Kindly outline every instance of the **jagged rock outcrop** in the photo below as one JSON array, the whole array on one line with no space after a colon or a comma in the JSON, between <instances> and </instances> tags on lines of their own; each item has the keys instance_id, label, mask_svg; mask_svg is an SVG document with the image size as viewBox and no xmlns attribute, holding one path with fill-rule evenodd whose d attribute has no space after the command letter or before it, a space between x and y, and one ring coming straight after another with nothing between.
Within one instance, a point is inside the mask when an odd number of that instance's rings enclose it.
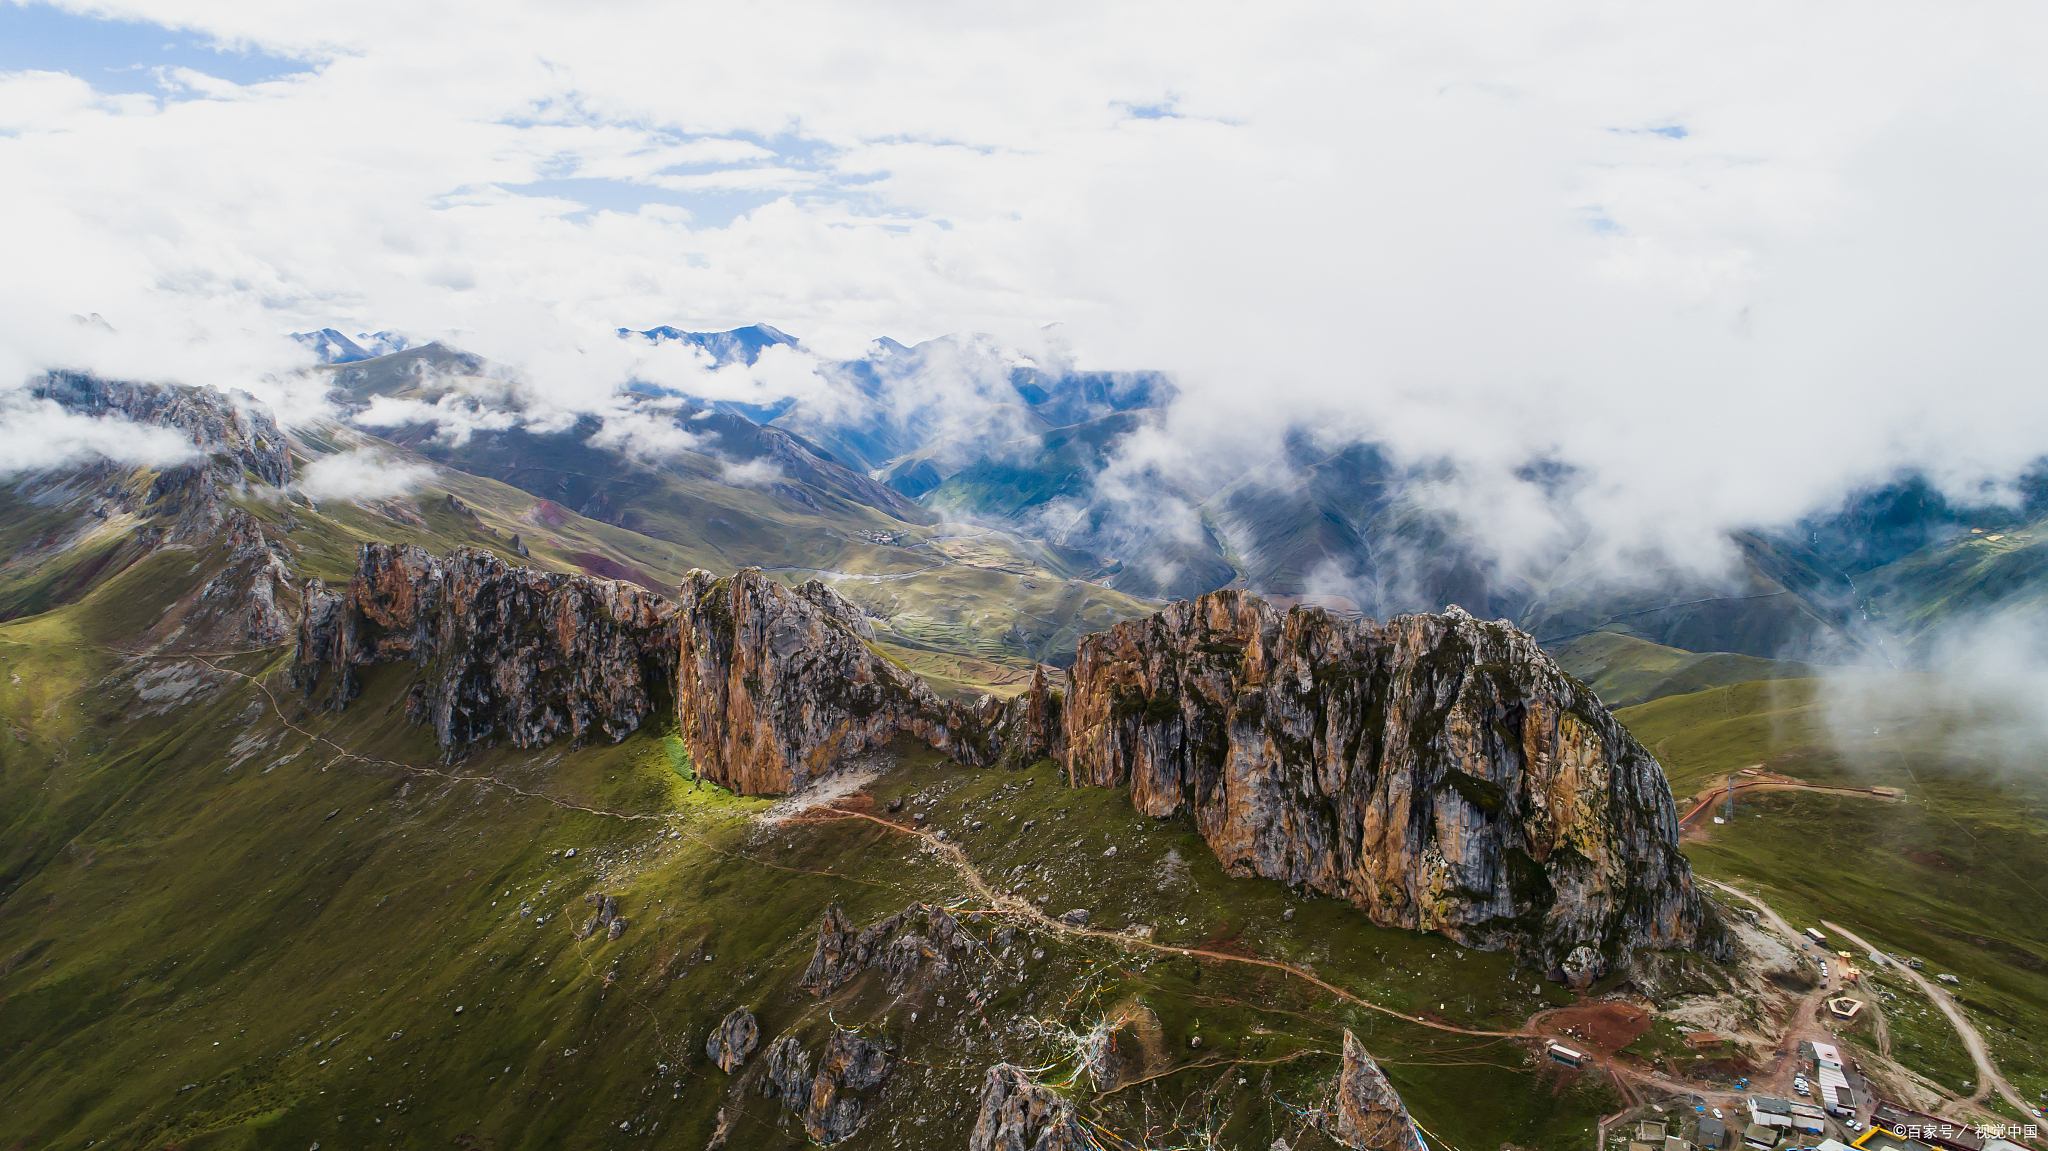
<instances>
[{"instance_id":1,"label":"jagged rock outcrop","mask_svg":"<svg viewBox=\"0 0 2048 1151\"><path fill-rule=\"evenodd\" d=\"M1065 752L1063 719L1064 693L1049 684L1045 666L1035 668L1031 684L1026 691L996 709L983 705L977 708L977 717L988 716L986 744L996 749L999 762L1005 767L1023 767L1047 758L1059 759Z\"/></svg>"},{"instance_id":2,"label":"jagged rock outcrop","mask_svg":"<svg viewBox=\"0 0 2048 1151\"><path fill-rule=\"evenodd\" d=\"M594 907L593 915L578 929L577 939L585 939L603 932L607 940L617 940L629 926L629 921L618 914L618 904L615 897L598 893L591 893L585 897L585 903Z\"/></svg>"},{"instance_id":3,"label":"jagged rock outcrop","mask_svg":"<svg viewBox=\"0 0 2048 1151\"><path fill-rule=\"evenodd\" d=\"M856 606L816 580L791 589L768 578L758 569L745 569L727 579L694 569L681 587L684 615L678 692L680 724L696 770L707 779L744 794L786 794L829 772L841 758L883 745L900 734L912 736L964 763L987 766L1004 758L1001 734L1034 732L1043 743L1044 729L1030 727L1028 700L1016 706L1021 718L1005 723L1010 707L987 696L973 706L940 700L922 680L874 647L872 627ZM1041 697L1041 718L1053 705Z\"/></svg>"},{"instance_id":4,"label":"jagged rock outcrop","mask_svg":"<svg viewBox=\"0 0 2048 1151\"><path fill-rule=\"evenodd\" d=\"M313 579L306 584L293 676L309 695L326 683L329 706L343 706L359 692L359 668L409 660L421 670L406 702L409 715L432 724L440 745L451 757L472 746L504 741L525 749L561 738L620 740L669 703L679 647L677 610L672 603L636 585L512 566L487 551L462 548L438 558L417 547L372 543L361 547L357 574L340 593Z\"/></svg>"},{"instance_id":5,"label":"jagged rock outcrop","mask_svg":"<svg viewBox=\"0 0 2048 1151\"><path fill-rule=\"evenodd\" d=\"M1312 607L1281 613L1251 593L1223 590L1082 639L1065 702L1066 768L1071 783L1128 789L1138 809L1158 817L1186 812L1231 874L1264 876L1349 900L1382 925L1436 931L1478 948L1514 946L1551 969L1582 945L1612 959L1631 946L1725 948L1725 937L1678 850L1676 811L1660 766L1583 686L1559 670L1533 639L1504 622L1480 623L1461 611L1349 622Z\"/></svg>"},{"instance_id":6,"label":"jagged rock outcrop","mask_svg":"<svg viewBox=\"0 0 2048 1151\"><path fill-rule=\"evenodd\" d=\"M879 1087L888 1078L893 1066L885 1048L855 1031L835 1031L826 1046L804 1113L805 1132L813 1139L826 1145L847 1139L858 1130L866 1108L862 1095Z\"/></svg>"},{"instance_id":7,"label":"jagged rock outcrop","mask_svg":"<svg viewBox=\"0 0 2048 1151\"><path fill-rule=\"evenodd\" d=\"M965 930L948 911L935 905L915 903L858 932L837 904L828 907L822 919L814 955L799 984L816 995L826 995L869 968L886 971L888 988L892 993L901 991L912 976L929 965L934 979L949 975L957 959L972 954L983 945Z\"/></svg>"},{"instance_id":8,"label":"jagged rock outcrop","mask_svg":"<svg viewBox=\"0 0 2048 1151\"><path fill-rule=\"evenodd\" d=\"M1362 1151L1429 1151L1421 1134L1391 1084L1352 1032L1344 1031L1343 1064L1337 1083L1333 1132L1345 1146Z\"/></svg>"},{"instance_id":9,"label":"jagged rock outcrop","mask_svg":"<svg viewBox=\"0 0 2048 1151\"><path fill-rule=\"evenodd\" d=\"M225 507L216 539L230 549L225 564L190 600L173 610L178 617L176 641L184 646L215 648L260 648L276 646L292 636L296 624L286 608L298 597L284 544L269 538L258 521L240 508Z\"/></svg>"},{"instance_id":10,"label":"jagged rock outcrop","mask_svg":"<svg viewBox=\"0 0 2048 1151\"><path fill-rule=\"evenodd\" d=\"M1072 1103L1037 1081L1026 1069L1005 1063L990 1067L985 1077L979 1113L969 1139L969 1151L1082 1151L1095 1146L1079 1119Z\"/></svg>"},{"instance_id":11,"label":"jagged rock outcrop","mask_svg":"<svg viewBox=\"0 0 2048 1151\"><path fill-rule=\"evenodd\" d=\"M806 1132L815 1141L826 1145L847 1139L858 1130L867 1108L867 1096L886 1081L894 1067L888 1049L856 1031L835 1030L824 1046L815 1076L810 1072L812 1058L799 1039L788 1034L777 1039L767 1048L759 1092L801 1115Z\"/></svg>"},{"instance_id":12,"label":"jagged rock outcrop","mask_svg":"<svg viewBox=\"0 0 2048 1151\"><path fill-rule=\"evenodd\" d=\"M51 400L67 410L102 418L126 419L135 423L173 429L184 434L205 458L202 462L166 469L159 486L179 487L198 470L211 471L218 482L234 485L246 476L273 487L284 487L292 473L286 442L268 409L243 392L224 394L214 388L107 380L83 372L52 371L30 390L34 398Z\"/></svg>"},{"instance_id":13,"label":"jagged rock outcrop","mask_svg":"<svg viewBox=\"0 0 2048 1151\"><path fill-rule=\"evenodd\" d=\"M773 1100L781 1100L791 1111L800 1111L808 1104L812 1086L811 1057L797 1038L786 1035L772 1042L764 1056L763 1080L758 1087L762 1095Z\"/></svg>"},{"instance_id":14,"label":"jagged rock outcrop","mask_svg":"<svg viewBox=\"0 0 2048 1151\"><path fill-rule=\"evenodd\" d=\"M706 1053L719 1068L729 1074L737 1070L757 1046L760 1032L758 1022L748 1009L742 1007L735 1009L724 1018L707 1039Z\"/></svg>"}]
</instances>

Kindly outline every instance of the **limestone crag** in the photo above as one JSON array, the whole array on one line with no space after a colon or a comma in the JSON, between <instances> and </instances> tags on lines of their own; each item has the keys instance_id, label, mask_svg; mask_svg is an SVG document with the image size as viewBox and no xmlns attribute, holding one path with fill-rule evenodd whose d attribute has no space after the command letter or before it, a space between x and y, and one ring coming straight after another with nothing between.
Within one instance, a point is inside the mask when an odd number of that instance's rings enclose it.
<instances>
[{"instance_id":1,"label":"limestone crag","mask_svg":"<svg viewBox=\"0 0 2048 1151\"><path fill-rule=\"evenodd\" d=\"M942 978L951 972L956 961L983 947L945 908L918 902L859 931L836 904L829 906L822 918L814 954L799 984L816 995L826 995L868 969L883 969L890 993L900 992L912 976L928 968L932 978Z\"/></svg>"},{"instance_id":2,"label":"limestone crag","mask_svg":"<svg viewBox=\"0 0 2048 1151\"><path fill-rule=\"evenodd\" d=\"M766 1049L758 1092L801 1116L807 1134L822 1145L842 1141L857 1132L866 1112L867 1097L887 1080L894 1067L888 1048L857 1032L835 1029L820 1054L817 1074L811 1074L812 1056L794 1035L783 1035Z\"/></svg>"},{"instance_id":3,"label":"limestone crag","mask_svg":"<svg viewBox=\"0 0 2048 1151\"><path fill-rule=\"evenodd\" d=\"M311 695L325 683L329 706L341 707L357 696L361 667L410 660L420 671L406 701L409 715L433 725L439 745L451 756L475 746L501 742L528 749L560 738L619 740L669 705L678 649L678 612L672 603L633 584L510 566L489 552L461 548L440 559L417 547L372 543L361 548L357 574L343 591L331 591L318 579L307 582L293 675L296 683Z\"/></svg>"},{"instance_id":4,"label":"limestone crag","mask_svg":"<svg viewBox=\"0 0 2048 1151\"><path fill-rule=\"evenodd\" d=\"M1343 1064L1336 1088L1334 1133L1340 1142L1357 1151L1428 1151L1424 1139L1390 1082L1351 1031L1344 1031Z\"/></svg>"},{"instance_id":5,"label":"limestone crag","mask_svg":"<svg viewBox=\"0 0 2048 1151\"><path fill-rule=\"evenodd\" d=\"M730 1074L736 1071L756 1048L760 1033L758 1022L750 1011L742 1006L729 1013L706 1040L706 1055L723 1071Z\"/></svg>"},{"instance_id":6,"label":"limestone crag","mask_svg":"<svg viewBox=\"0 0 2048 1151\"><path fill-rule=\"evenodd\" d=\"M1532 638L1503 622L1480 623L1461 611L1350 622L1313 608L1280 613L1255 594L1223 590L1082 639L1065 702L1066 768L1071 783L1128 789L1138 809L1157 817L1187 813L1231 874L1267 877L1349 900L1382 925L1439 932L1482 949L1513 946L1552 969L1582 946L1610 960L1632 946L1726 948L1725 939L1678 850L1676 813L1662 769L1586 688L1558 669Z\"/></svg>"},{"instance_id":7,"label":"limestone crag","mask_svg":"<svg viewBox=\"0 0 2048 1151\"><path fill-rule=\"evenodd\" d=\"M693 569L682 584L683 622L678 694L680 726L697 771L707 779L743 794L789 794L830 771L841 758L881 746L901 734L913 737L965 764L987 765L1001 760L1004 749L998 733L1031 731L1028 716L1009 721L1009 706L985 696L975 705L940 700L920 678L875 648L872 627L856 606L816 580L790 589L751 568L724 579Z\"/></svg>"},{"instance_id":8,"label":"limestone crag","mask_svg":"<svg viewBox=\"0 0 2048 1151\"><path fill-rule=\"evenodd\" d=\"M1098 1146L1080 1122L1073 1103L1037 1081L1026 1069L1005 1063L990 1067L985 1077L979 1112L968 1142L969 1151L1081 1151Z\"/></svg>"}]
</instances>

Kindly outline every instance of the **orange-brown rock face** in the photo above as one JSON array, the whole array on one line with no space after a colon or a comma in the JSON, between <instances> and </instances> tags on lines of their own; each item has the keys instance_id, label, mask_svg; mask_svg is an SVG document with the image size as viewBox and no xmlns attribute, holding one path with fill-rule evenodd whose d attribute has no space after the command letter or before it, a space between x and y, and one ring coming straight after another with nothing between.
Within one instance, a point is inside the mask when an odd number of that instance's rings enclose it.
<instances>
[{"instance_id":1,"label":"orange-brown rock face","mask_svg":"<svg viewBox=\"0 0 2048 1151\"><path fill-rule=\"evenodd\" d=\"M342 593L330 592L320 580L307 581L294 670L295 681L310 694L332 675L328 703L339 708L356 696L359 667L408 660L421 670L407 702L408 713L433 723L440 746L452 756L471 746L505 741L524 749L559 739L623 738L658 710L667 710L679 643L676 605L635 585L511 566L487 552L466 548L438 558L417 547L370 543L361 548L358 573Z\"/></svg>"},{"instance_id":2,"label":"orange-brown rock face","mask_svg":"<svg viewBox=\"0 0 2048 1151\"><path fill-rule=\"evenodd\" d=\"M1482 949L1509 946L1583 978L1631 947L1726 946L1677 848L1677 816L1662 769L1583 686L1559 670L1530 637L1505 623L1481 623L1462 612L1347 622L1314 608L1280 613L1251 593L1222 591L1172 605L1158 614L1082 639L1065 702L1065 767L1073 784L1128 788L1139 809L1159 817L1186 812L1231 873L1272 878L1349 900L1382 925L1433 931Z\"/></svg>"},{"instance_id":3,"label":"orange-brown rock face","mask_svg":"<svg viewBox=\"0 0 2048 1151\"><path fill-rule=\"evenodd\" d=\"M684 614L677 697L682 731L699 774L743 794L785 794L830 771L843 757L880 746L899 734L912 736L966 764L996 763L1004 745L1000 732L1029 729L1028 716L1006 726L1007 706L986 697L976 706L940 700L922 680L875 649L872 629L855 606L815 580L791 590L751 568L723 580L701 570L691 572L681 590ZM1049 705L1041 684L1040 713Z\"/></svg>"}]
</instances>

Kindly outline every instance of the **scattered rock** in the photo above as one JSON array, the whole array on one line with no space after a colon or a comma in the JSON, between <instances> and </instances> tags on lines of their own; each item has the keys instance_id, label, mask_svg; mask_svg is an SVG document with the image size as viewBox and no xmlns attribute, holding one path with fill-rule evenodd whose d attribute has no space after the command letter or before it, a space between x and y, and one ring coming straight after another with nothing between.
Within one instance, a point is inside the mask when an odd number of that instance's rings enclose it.
<instances>
[{"instance_id":1,"label":"scattered rock","mask_svg":"<svg viewBox=\"0 0 2048 1151\"><path fill-rule=\"evenodd\" d=\"M1294 908L1288 908L1283 911L1282 918L1283 922L1291 922L1294 917L1296 912Z\"/></svg>"},{"instance_id":2,"label":"scattered rock","mask_svg":"<svg viewBox=\"0 0 2048 1151\"><path fill-rule=\"evenodd\" d=\"M749 1010L743 1007L731 1012L714 1031L706 1042L706 1053L720 1069L730 1074L739 1068L756 1047L759 1039L759 1025Z\"/></svg>"},{"instance_id":3,"label":"scattered rock","mask_svg":"<svg viewBox=\"0 0 2048 1151\"><path fill-rule=\"evenodd\" d=\"M1102 854L1102 858L1113 858L1117 856L1118 852L1118 848L1114 846L1109 846Z\"/></svg>"},{"instance_id":4,"label":"scattered rock","mask_svg":"<svg viewBox=\"0 0 2048 1151\"><path fill-rule=\"evenodd\" d=\"M1089 909L1079 908L1062 913L1058 918L1058 922L1071 926L1079 927L1086 926L1090 919Z\"/></svg>"},{"instance_id":5,"label":"scattered rock","mask_svg":"<svg viewBox=\"0 0 2048 1151\"><path fill-rule=\"evenodd\" d=\"M900 992L913 974L930 964L935 978L950 974L955 956L964 956L980 946L945 909L919 902L858 932L837 904L829 906L822 919L814 955L799 984L816 995L826 995L867 969L882 969L886 974L890 992Z\"/></svg>"},{"instance_id":6,"label":"scattered rock","mask_svg":"<svg viewBox=\"0 0 2048 1151\"><path fill-rule=\"evenodd\" d=\"M618 916L618 905L614 897L600 893L592 893L586 896L585 903L594 905L596 909L592 917L583 924L577 933L577 939L585 939L604 931L608 940L615 940L623 934L628 921Z\"/></svg>"},{"instance_id":7,"label":"scattered rock","mask_svg":"<svg viewBox=\"0 0 2048 1151\"><path fill-rule=\"evenodd\" d=\"M1096 1145L1080 1121L1071 1102L1034 1079L1026 1069L1005 1063L990 1068L985 1077L979 1113L969 1140L969 1151L1084 1151Z\"/></svg>"},{"instance_id":8,"label":"scattered rock","mask_svg":"<svg viewBox=\"0 0 2048 1151\"><path fill-rule=\"evenodd\" d=\"M1188 1045L1191 1049L1199 1049L1202 1045L1202 1038L1198 1035L1190 1037Z\"/></svg>"},{"instance_id":9,"label":"scattered rock","mask_svg":"<svg viewBox=\"0 0 2048 1151\"><path fill-rule=\"evenodd\" d=\"M1564 981L1575 991L1585 991L1605 969L1605 961L1599 952L1590 946L1581 946L1572 950L1560 965Z\"/></svg>"}]
</instances>

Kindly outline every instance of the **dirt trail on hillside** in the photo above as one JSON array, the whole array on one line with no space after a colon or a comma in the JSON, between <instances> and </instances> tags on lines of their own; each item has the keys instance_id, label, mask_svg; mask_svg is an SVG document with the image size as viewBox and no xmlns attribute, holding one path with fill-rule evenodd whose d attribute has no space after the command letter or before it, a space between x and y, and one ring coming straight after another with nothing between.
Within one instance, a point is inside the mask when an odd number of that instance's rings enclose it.
<instances>
[{"instance_id":1,"label":"dirt trail on hillside","mask_svg":"<svg viewBox=\"0 0 2048 1151\"><path fill-rule=\"evenodd\" d=\"M1960 1103L1981 1109L1990 1091L1995 1088L2004 1100L2026 1116L2035 1113L1998 1072L1981 1037L1950 998L1918 973L1896 964L1944 1013L1960 1035L1978 1069L1978 1089ZM1788 1026L1782 1047L1789 1051L1806 1031L1835 1042L1835 1036L1818 1027L1817 1003L1829 993L1825 986L1805 998L1792 1025ZM1759 897L1712 879L1703 882L1755 905L1788 938L1797 940L1809 938L1794 930L1771 906ZM1825 919L1820 925L1868 952L1879 950L1853 933ZM1930 1087L1937 1086L1892 1059L1887 1059L1894 1069ZM1994 1113L1983 1111L1993 1122L2005 1122Z\"/></svg>"},{"instance_id":2,"label":"dirt trail on hillside","mask_svg":"<svg viewBox=\"0 0 2048 1151\"><path fill-rule=\"evenodd\" d=\"M1878 789L1845 785L1814 784L1783 778L1770 778L1756 781L1736 784L1732 789L1725 787L1714 789L1703 798L1697 799L1693 807L1682 815L1679 822L1683 831L1696 819L1727 798L1731 791L1742 793L1770 791L1803 791L1841 795L1890 803L1898 802L1897 796Z\"/></svg>"},{"instance_id":3,"label":"dirt trail on hillside","mask_svg":"<svg viewBox=\"0 0 2048 1151\"><path fill-rule=\"evenodd\" d=\"M1555 1010L1540 1011L1513 1032L1466 1028L1398 1011L1362 998L1297 966L1259 956L1157 943L1131 935L1062 923L1024 899L998 892L973 864L962 847L919 828L843 807L812 806L800 814L782 816L787 822L864 820L919 840L948 863L972 893L993 912L1021 919L1050 934L1098 939L1128 949L1267 968L1310 984L1341 1001L1401 1021L1440 1032L1487 1039L1540 1043L1552 1037L1545 1023ZM313 743L321 744L344 759L405 774L494 787L569 810L614 819L676 826L682 819L671 813L627 812L584 805L489 776L467 775L434 767L360 755L333 739L291 723L274 691L261 678L192 654L135 655L124 651L130 658L191 660L217 672L247 680L263 693L280 723ZM1640 1084L1662 1093L1690 1093L1712 1103L1737 1103L1743 1095L1715 1085L1649 1072L1607 1059L1598 1061L1615 1078L1625 1094L1633 1095L1626 1083ZM1991 1064L1982 1039L1954 1005L1915 974L1915 978L1951 1019L1979 1067L1981 1089L1968 1102L1980 1103L1992 1085L2013 1106L2029 1110ZM887 887L834 872L788 867L720 848L685 830L682 834L722 855L774 869L806 872L845 881ZM1717 881L1699 880L1754 904L1789 939L1803 938L1763 900ZM1814 1021L1810 1007L1827 993L1824 987L1812 995L1780 1042L1786 1056ZM1829 923L1825 925L1861 946L1870 947L1847 931Z\"/></svg>"},{"instance_id":4,"label":"dirt trail on hillside","mask_svg":"<svg viewBox=\"0 0 2048 1151\"><path fill-rule=\"evenodd\" d=\"M995 912L1027 920L1033 927L1051 933L1104 940L1126 948L1264 967L1285 973L1313 985L1343 1001L1415 1025L1456 1034L1487 1038L1528 1039L1537 1037L1529 1030L1501 1031L1464 1028L1411 1015L1365 1000L1300 968L1280 961L1253 956L1157 943L1132 935L1072 925L1053 919L1027 900L1001 893L989 884L959 845L937 838L934 833L863 812L821 808L817 817L822 821L861 819L922 840L931 850L947 859L970 889Z\"/></svg>"},{"instance_id":5,"label":"dirt trail on hillside","mask_svg":"<svg viewBox=\"0 0 2048 1151\"><path fill-rule=\"evenodd\" d=\"M1898 971L1913 983L1938 1007L1954 1026L1978 1069L1977 1088L1968 1100L1973 1103L1982 1103L1993 1089L2009 1104L2029 1116L2034 1111L2004 1078L1993 1063L1983 1038L1952 997L1912 968L1894 963ZM1824 926L1869 952L1881 950L1848 930L1828 921L1822 921Z\"/></svg>"}]
</instances>

